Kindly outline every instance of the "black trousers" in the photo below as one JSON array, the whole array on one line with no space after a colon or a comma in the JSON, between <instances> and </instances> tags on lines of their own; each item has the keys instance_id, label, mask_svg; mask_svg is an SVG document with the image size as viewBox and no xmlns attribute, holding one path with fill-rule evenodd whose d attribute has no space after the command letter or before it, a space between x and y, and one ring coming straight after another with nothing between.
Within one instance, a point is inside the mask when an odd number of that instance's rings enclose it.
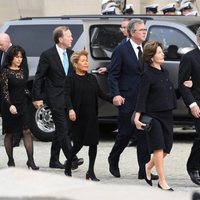
<instances>
[{"instance_id":1,"label":"black trousers","mask_svg":"<svg viewBox=\"0 0 200 200\"><path fill-rule=\"evenodd\" d=\"M121 153L123 152L127 145L129 141L132 136L133 132L138 135L137 148L137 154L139 169L139 175L145 177L145 165L150 159L150 154L148 150L147 142L145 132L144 134L140 132L139 134L136 132L138 132L136 128L131 122L131 120L132 112L128 113L127 113L120 111L119 114L119 129L118 133L116 137L115 143L109 155L109 159L112 163L112 165L114 165L118 166L118 164L120 157Z\"/></svg>"},{"instance_id":2,"label":"black trousers","mask_svg":"<svg viewBox=\"0 0 200 200\"><path fill-rule=\"evenodd\" d=\"M55 124L55 128L56 130L52 140L51 151L51 156L50 160L54 162L59 160L60 149L61 151L61 148L67 160L69 157L69 153L72 147L69 131L67 120L67 115L65 110L61 108L51 108L52 116L53 120Z\"/></svg>"},{"instance_id":3,"label":"black trousers","mask_svg":"<svg viewBox=\"0 0 200 200\"><path fill-rule=\"evenodd\" d=\"M193 144L192 148L191 149L190 155L187 162L187 171L190 172L188 171L199 170L200 172L200 119L198 118L193 118L194 123L197 135L197 136L194 141Z\"/></svg>"}]
</instances>

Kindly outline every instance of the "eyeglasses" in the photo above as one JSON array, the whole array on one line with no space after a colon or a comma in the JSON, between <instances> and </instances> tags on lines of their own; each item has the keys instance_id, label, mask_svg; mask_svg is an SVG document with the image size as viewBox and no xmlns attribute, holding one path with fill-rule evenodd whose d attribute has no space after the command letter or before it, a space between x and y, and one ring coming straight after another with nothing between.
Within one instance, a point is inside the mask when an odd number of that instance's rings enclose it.
<instances>
[{"instance_id":1,"label":"eyeglasses","mask_svg":"<svg viewBox=\"0 0 200 200\"><path fill-rule=\"evenodd\" d=\"M139 29L137 30L133 30L135 33L135 31L146 32L148 30L146 29Z\"/></svg>"}]
</instances>

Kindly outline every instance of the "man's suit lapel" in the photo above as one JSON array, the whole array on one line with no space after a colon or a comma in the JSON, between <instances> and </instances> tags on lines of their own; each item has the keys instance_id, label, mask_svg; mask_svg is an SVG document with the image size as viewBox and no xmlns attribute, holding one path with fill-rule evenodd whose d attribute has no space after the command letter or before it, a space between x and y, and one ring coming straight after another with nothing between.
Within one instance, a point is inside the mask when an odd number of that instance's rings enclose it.
<instances>
[{"instance_id":1,"label":"man's suit lapel","mask_svg":"<svg viewBox=\"0 0 200 200\"><path fill-rule=\"evenodd\" d=\"M141 71L143 71L142 66L138 59L134 50L130 42L131 41L127 41L126 45L127 45L128 50L130 54L133 58L138 64L138 67L139 71L143 72Z\"/></svg>"},{"instance_id":2,"label":"man's suit lapel","mask_svg":"<svg viewBox=\"0 0 200 200\"><path fill-rule=\"evenodd\" d=\"M65 77L65 73L62 62L57 51L56 47L54 45L52 55L55 62L56 62L56 66L58 66L59 70L58 68L59 72L61 72Z\"/></svg>"}]
</instances>

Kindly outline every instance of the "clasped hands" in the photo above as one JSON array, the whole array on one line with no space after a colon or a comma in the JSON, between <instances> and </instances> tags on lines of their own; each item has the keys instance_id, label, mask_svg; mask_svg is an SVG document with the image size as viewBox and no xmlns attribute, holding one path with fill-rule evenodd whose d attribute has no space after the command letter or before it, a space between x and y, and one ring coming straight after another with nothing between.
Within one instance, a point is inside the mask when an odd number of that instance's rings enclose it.
<instances>
[{"instance_id":1,"label":"clasped hands","mask_svg":"<svg viewBox=\"0 0 200 200\"><path fill-rule=\"evenodd\" d=\"M125 102L125 98L121 97L123 96L117 95L119 96L115 96L113 99L113 104L116 106L120 106L124 104Z\"/></svg>"}]
</instances>

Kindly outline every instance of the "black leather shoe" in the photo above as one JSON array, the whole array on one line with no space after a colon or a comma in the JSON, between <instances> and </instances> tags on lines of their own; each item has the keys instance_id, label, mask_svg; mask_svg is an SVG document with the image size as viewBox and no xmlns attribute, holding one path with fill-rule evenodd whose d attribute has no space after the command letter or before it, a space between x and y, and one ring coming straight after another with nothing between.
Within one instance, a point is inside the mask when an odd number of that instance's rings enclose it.
<instances>
[{"instance_id":1,"label":"black leather shoe","mask_svg":"<svg viewBox=\"0 0 200 200\"><path fill-rule=\"evenodd\" d=\"M55 162L50 161L49 166L51 168L65 169L65 166L58 161L53 161Z\"/></svg>"},{"instance_id":2,"label":"black leather shoe","mask_svg":"<svg viewBox=\"0 0 200 200\"><path fill-rule=\"evenodd\" d=\"M84 163L84 159L83 158L79 158L75 160L72 162L72 164L71 169L74 170L78 168L78 166L82 165Z\"/></svg>"},{"instance_id":3,"label":"black leather shoe","mask_svg":"<svg viewBox=\"0 0 200 200\"><path fill-rule=\"evenodd\" d=\"M151 180L158 180L158 175L151 174ZM146 178L146 176L144 175L139 174L138 177L138 179L142 180Z\"/></svg>"},{"instance_id":4,"label":"black leather shoe","mask_svg":"<svg viewBox=\"0 0 200 200\"><path fill-rule=\"evenodd\" d=\"M158 180L159 176L158 178L158 175L151 174L151 180Z\"/></svg>"},{"instance_id":5,"label":"black leather shoe","mask_svg":"<svg viewBox=\"0 0 200 200\"><path fill-rule=\"evenodd\" d=\"M115 177L119 178L121 175L120 176L120 171L118 166L112 164L111 160L108 158L109 166L109 170L111 174Z\"/></svg>"},{"instance_id":6,"label":"black leather shoe","mask_svg":"<svg viewBox=\"0 0 200 200\"><path fill-rule=\"evenodd\" d=\"M196 185L200 185L200 175L199 170L195 170L188 172L188 173L193 183L198 184Z\"/></svg>"}]
</instances>

